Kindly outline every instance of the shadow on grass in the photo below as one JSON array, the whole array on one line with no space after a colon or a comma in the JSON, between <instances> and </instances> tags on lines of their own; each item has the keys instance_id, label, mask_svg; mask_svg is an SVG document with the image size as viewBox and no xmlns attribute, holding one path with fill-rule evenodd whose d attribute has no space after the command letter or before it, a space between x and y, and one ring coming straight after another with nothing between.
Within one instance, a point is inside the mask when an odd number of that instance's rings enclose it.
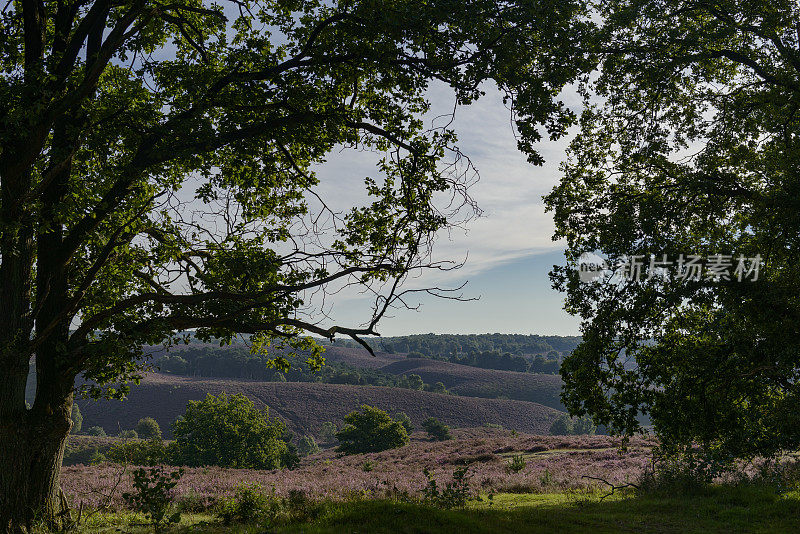
<instances>
[{"instance_id":1,"label":"shadow on grass","mask_svg":"<svg viewBox=\"0 0 800 534\"><path fill-rule=\"evenodd\" d=\"M332 505L324 515L313 522L283 527L277 532L329 533L352 532L375 533L520 533L589 532L593 534L623 532L762 532L767 533L800 532L800 493L781 495L769 490L750 487L713 488L704 495L692 496L618 496L600 501L598 496L571 496L567 494L538 495L497 495L490 506L485 502L467 510L440 510L422 505L384 501L361 501Z\"/></svg>"}]
</instances>

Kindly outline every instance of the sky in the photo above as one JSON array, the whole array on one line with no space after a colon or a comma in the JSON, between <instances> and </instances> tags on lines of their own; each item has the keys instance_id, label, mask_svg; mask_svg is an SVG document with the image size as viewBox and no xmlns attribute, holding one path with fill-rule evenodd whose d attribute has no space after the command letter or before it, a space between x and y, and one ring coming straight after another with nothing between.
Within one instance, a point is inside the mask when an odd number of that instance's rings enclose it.
<instances>
[{"instance_id":1,"label":"sky","mask_svg":"<svg viewBox=\"0 0 800 534\"><path fill-rule=\"evenodd\" d=\"M578 321L563 310L563 296L551 288L548 273L554 264L563 264L564 242L554 242L552 213L545 213L542 196L548 193L559 180L559 165L564 159L569 138L541 143L539 148L546 161L543 167L532 166L517 148L509 112L496 88L487 87L485 97L470 106L459 108L453 126L459 137L457 145L470 158L480 174L480 179L469 191L483 211L482 216L469 222L465 230L458 229L437 238L433 259L467 260L460 270L408 282L422 287L428 284L453 288L467 282L462 292L465 297L477 299L466 302L424 297L417 310L396 310L382 321L377 330L383 335L408 335L418 333L517 333L551 335L578 335ZM375 154L342 151L331 155L327 162L315 169L320 181L318 191L334 208L345 209L363 195L363 177L374 175ZM354 295L338 295L327 311L338 325L357 326L370 318L370 300ZM428 118L452 111L453 101L445 87L433 87L429 94L433 106ZM579 99L569 92L562 97L568 106L577 107Z\"/></svg>"}]
</instances>

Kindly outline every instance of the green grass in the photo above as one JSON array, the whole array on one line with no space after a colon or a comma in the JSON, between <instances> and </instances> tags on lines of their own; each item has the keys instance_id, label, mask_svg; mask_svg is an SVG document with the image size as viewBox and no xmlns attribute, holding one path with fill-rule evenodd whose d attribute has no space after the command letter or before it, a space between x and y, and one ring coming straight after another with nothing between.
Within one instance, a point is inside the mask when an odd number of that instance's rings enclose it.
<instances>
[{"instance_id":1,"label":"green grass","mask_svg":"<svg viewBox=\"0 0 800 534\"><path fill-rule=\"evenodd\" d=\"M636 496L618 493L601 501L602 494L581 492L549 494L500 494L471 503L465 510L442 510L419 504L369 500L329 504L321 515L312 521L284 526L270 532L311 534L316 533L527 533L590 532L594 534L625 532L709 533L738 532L788 533L800 531L800 492L778 495L772 491L753 487L716 487L699 496ZM181 524L169 532L253 533L264 532L264 527L250 526L224 527L208 515L185 515ZM148 532L147 528L139 526L142 518L129 514L124 516L105 516L80 529L85 532L114 532L119 527L126 532Z\"/></svg>"}]
</instances>

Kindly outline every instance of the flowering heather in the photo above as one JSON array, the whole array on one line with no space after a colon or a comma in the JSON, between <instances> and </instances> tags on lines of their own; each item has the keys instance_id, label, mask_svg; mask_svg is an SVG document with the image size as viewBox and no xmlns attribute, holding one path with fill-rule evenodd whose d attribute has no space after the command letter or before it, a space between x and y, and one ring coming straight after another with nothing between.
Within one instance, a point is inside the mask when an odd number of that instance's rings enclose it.
<instances>
[{"instance_id":1,"label":"flowering heather","mask_svg":"<svg viewBox=\"0 0 800 534\"><path fill-rule=\"evenodd\" d=\"M440 480L448 479L457 466L468 464L472 486L480 492L552 492L589 486L594 482L581 477L585 475L599 477L616 483L636 478L647 463L654 440L634 439L625 454L618 453L619 440L606 436L534 436L501 430L480 428L453 431L456 439L442 442L429 442L419 433L406 447L377 453L340 456L331 449L305 458L298 469L265 471L216 468L188 468L175 490L178 500L199 509L208 507L221 497L231 496L241 483L259 483L268 491L274 486L277 494L286 495L291 490L300 490L313 498L343 499L355 496L385 497L404 492L416 496L426 483L422 470L428 467ZM112 508L122 508L121 493L130 490L130 477L119 464L104 464L95 466L74 466L63 468L62 485L75 506L96 507L104 503L109 494ZM516 473L507 468L511 455L525 456L526 466Z\"/></svg>"}]
</instances>

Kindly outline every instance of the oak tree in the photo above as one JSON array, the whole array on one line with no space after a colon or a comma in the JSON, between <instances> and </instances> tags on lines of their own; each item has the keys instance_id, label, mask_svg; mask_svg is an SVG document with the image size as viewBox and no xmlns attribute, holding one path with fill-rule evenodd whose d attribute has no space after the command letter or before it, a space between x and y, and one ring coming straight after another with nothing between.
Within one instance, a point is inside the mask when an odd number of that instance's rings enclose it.
<instances>
[{"instance_id":1,"label":"oak tree","mask_svg":"<svg viewBox=\"0 0 800 534\"><path fill-rule=\"evenodd\" d=\"M387 308L404 303L402 283L411 270L431 265L428 254L435 232L451 224L454 209L471 203L466 193L470 170L445 122L426 128L429 84L450 88L457 106L480 98L486 82L503 90L517 124L519 144L534 164L542 161L532 147L542 134L561 136L574 118L556 95L589 61L576 45L589 26L578 2L559 0L525 1L289 0L170 1L136 0L10 0L0 14L0 442L0 531L25 529L36 516L53 522L66 516L66 502L59 490L59 471L77 378L87 394L120 397L141 369L143 346L178 342L180 332L191 331L200 339L230 341L235 334L247 335L257 351L276 338L302 347L305 332L327 337L372 335ZM363 181L367 201L346 212L334 211L317 191L316 169L334 149L374 150L380 158L374 175ZM362 326L337 325L314 311L311 296L351 283L375 294L375 307ZM29 410L24 397L29 365L35 359L36 397ZM436 199L453 197L452 210Z\"/></svg>"}]
</instances>

